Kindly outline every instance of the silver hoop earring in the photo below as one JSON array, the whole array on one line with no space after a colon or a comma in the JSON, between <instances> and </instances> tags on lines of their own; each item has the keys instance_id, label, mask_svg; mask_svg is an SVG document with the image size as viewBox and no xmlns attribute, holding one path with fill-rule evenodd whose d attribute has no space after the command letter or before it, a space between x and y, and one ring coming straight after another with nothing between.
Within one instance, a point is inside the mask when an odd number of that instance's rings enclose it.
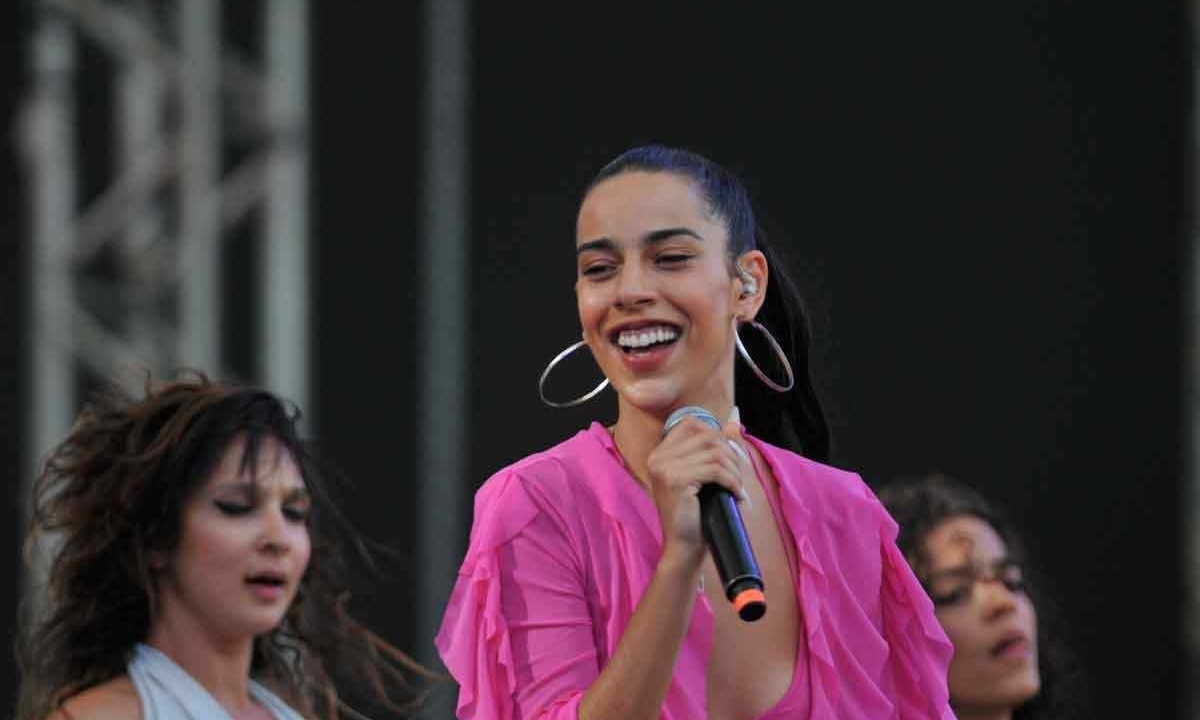
<instances>
[{"instance_id":1,"label":"silver hoop earring","mask_svg":"<svg viewBox=\"0 0 1200 720\"><path fill-rule=\"evenodd\" d=\"M768 330L758 322L751 320L745 323L755 328L766 338L786 374L786 386L780 385L768 377L751 358L744 346L735 326L735 341L738 352L754 373L763 383L776 392L786 392L792 389L794 382L793 370L783 350Z\"/></svg>"},{"instance_id":2,"label":"silver hoop earring","mask_svg":"<svg viewBox=\"0 0 1200 720\"><path fill-rule=\"evenodd\" d=\"M562 351L552 359L543 372L539 380L538 389L540 399L547 405L554 408L569 408L583 403L594 397L608 386L610 380L606 378L592 390L586 394L566 402L559 403L549 400L544 393L544 382L554 367L568 355L586 344L586 341L581 340Z\"/></svg>"}]
</instances>

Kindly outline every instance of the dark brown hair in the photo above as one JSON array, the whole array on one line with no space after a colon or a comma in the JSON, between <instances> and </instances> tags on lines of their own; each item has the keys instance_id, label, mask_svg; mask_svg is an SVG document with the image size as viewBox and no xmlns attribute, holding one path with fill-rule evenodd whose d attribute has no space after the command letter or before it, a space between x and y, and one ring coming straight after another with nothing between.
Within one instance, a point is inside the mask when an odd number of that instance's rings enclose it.
<instances>
[{"instance_id":1,"label":"dark brown hair","mask_svg":"<svg viewBox=\"0 0 1200 720\"><path fill-rule=\"evenodd\" d=\"M298 431L299 410L261 388L210 381L204 374L188 372L160 385L147 377L143 397L134 399L112 384L92 396L67 437L49 453L33 486L31 527L26 542L27 559L40 541L52 542L56 550L45 580L45 610L30 622L17 647L22 675L18 712L21 720L44 717L73 695L124 674L133 646L146 638L156 608L151 554L171 551L179 541L182 505L209 476L234 438L245 438L242 468L253 468L264 439L273 439L293 457L314 502L309 524L313 554L292 605L278 628L255 638L251 672L306 716L338 717L343 705L330 674L331 668L366 681L383 707L399 712L413 712L421 702L416 680L437 677L349 616L345 608L350 595L343 581L345 561L339 549L347 538L364 555L368 551L332 502L326 482L330 475Z\"/></svg>"},{"instance_id":2,"label":"dark brown hair","mask_svg":"<svg viewBox=\"0 0 1200 720\"><path fill-rule=\"evenodd\" d=\"M928 592L929 557L924 543L929 533L944 521L961 516L976 517L991 526L1002 539L1010 556L1022 565L1026 588L1038 618L1038 658L1041 688L1037 695L1014 710L1013 720L1064 720L1068 718L1089 717L1084 678L1078 659L1065 645L1055 607L1042 592L1044 585L1033 568L1029 567L1027 549L1021 541L1015 525L1001 508L958 479L939 473L924 476L897 478L878 490L878 497L900 528L897 545Z\"/></svg>"},{"instance_id":3,"label":"dark brown hair","mask_svg":"<svg viewBox=\"0 0 1200 720\"><path fill-rule=\"evenodd\" d=\"M728 249L731 265L745 252L756 249L764 253L769 270L766 296L756 318L772 333L794 371L795 387L787 392L779 393L766 387L743 362L735 362L735 395L745 426L759 438L821 462L829 462L831 454L831 433L812 375L810 363L812 332L807 311L798 288L788 273L779 248L768 242L766 233L756 220L749 192L741 179L728 169L697 153L681 148L651 145L629 149L604 166L587 186L584 196L604 180L631 171L670 173L690 180L702 194L712 215L726 224L729 234ZM767 360L773 352L753 331L743 338L753 356Z\"/></svg>"}]
</instances>

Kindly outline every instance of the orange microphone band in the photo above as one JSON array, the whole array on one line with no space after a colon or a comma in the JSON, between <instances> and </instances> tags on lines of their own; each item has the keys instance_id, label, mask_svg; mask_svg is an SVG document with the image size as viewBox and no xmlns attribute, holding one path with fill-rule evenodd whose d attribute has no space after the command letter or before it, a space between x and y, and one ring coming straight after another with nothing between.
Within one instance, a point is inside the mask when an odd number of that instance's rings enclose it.
<instances>
[{"instance_id":1,"label":"orange microphone band","mask_svg":"<svg viewBox=\"0 0 1200 720\"><path fill-rule=\"evenodd\" d=\"M764 592L756 587L749 587L738 592L732 600L733 607L743 621L753 621L762 617L766 610L766 604Z\"/></svg>"}]
</instances>

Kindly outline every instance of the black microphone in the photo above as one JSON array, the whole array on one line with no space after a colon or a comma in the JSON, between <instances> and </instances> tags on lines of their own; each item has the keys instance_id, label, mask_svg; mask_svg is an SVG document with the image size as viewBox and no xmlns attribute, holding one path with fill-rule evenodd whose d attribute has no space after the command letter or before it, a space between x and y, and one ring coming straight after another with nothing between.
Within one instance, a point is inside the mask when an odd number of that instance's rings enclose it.
<instances>
[{"instance_id":1,"label":"black microphone","mask_svg":"<svg viewBox=\"0 0 1200 720\"><path fill-rule=\"evenodd\" d=\"M698 494L701 512L702 532L719 573L726 596L742 620L755 622L765 614L766 606L762 576L749 541L736 499L730 491L714 482L703 484ZM662 433L663 438L677 424L687 416L695 417L720 431L720 422L704 408L696 406L683 406L671 413L664 425Z\"/></svg>"}]
</instances>

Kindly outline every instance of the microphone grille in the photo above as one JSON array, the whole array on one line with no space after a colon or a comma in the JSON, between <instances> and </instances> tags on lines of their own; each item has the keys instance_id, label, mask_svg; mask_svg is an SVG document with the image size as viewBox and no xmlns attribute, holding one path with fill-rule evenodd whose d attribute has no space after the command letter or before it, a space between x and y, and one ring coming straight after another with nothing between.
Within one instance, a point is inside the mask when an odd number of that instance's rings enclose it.
<instances>
[{"instance_id":1,"label":"microphone grille","mask_svg":"<svg viewBox=\"0 0 1200 720\"><path fill-rule=\"evenodd\" d=\"M677 409L670 414L664 424L662 436L666 436L667 432L686 417L691 416L696 418L708 424L715 429L720 429L720 423L714 415L702 407L698 406L684 406Z\"/></svg>"}]
</instances>

